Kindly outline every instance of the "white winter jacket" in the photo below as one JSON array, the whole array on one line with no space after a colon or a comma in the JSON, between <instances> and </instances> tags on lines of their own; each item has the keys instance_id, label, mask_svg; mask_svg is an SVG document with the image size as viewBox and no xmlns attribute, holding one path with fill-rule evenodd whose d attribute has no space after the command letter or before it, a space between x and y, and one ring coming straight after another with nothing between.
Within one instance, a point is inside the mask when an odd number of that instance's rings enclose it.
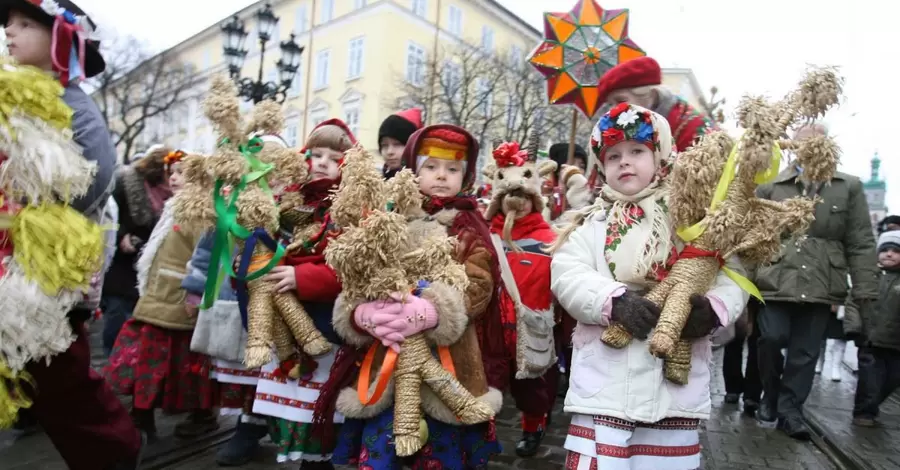
<instances>
[{"instance_id":1,"label":"white winter jacket","mask_svg":"<svg viewBox=\"0 0 900 470\"><path fill-rule=\"evenodd\" d=\"M575 231L553 257L551 267L552 291L563 307L578 321L573 338L573 355L569 389L565 401L565 412L592 415L604 415L636 422L652 423L671 417L708 419L710 410L710 383L711 344L708 338L696 341L693 348L692 367L688 384L682 387L664 379L663 361L650 354L647 341L634 340L624 349L614 349L600 342L601 335L609 323L612 298L622 294L629 286L615 281L604 257L606 226L605 213L594 215ZM723 326L731 324L742 313L749 295L721 272L707 295ZM739 272L744 271L735 258L727 266Z\"/></svg>"}]
</instances>

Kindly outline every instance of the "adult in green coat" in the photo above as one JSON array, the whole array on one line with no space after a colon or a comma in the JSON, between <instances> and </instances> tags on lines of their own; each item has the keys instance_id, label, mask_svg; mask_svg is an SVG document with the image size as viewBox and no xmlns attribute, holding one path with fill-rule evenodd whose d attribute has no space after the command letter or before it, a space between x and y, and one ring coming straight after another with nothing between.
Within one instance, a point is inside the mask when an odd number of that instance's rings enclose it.
<instances>
[{"instance_id":1,"label":"adult in green coat","mask_svg":"<svg viewBox=\"0 0 900 470\"><path fill-rule=\"evenodd\" d=\"M863 310L869 301L877 298L879 273L876 263L875 242L870 224L868 208L861 182L857 177L837 172L829 184L806 186L797 179L802 169L792 164L771 183L758 188L758 196L766 200L780 201L801 195L818 196L820 200L815 209L815 219L805 240L784 243L780 254L767 266L761 266L757 272L756 282L766 302L759 314L759 365L764 394L757 417L762 425L777 426L792 438L809 440L809 432L802 419L802 407L810 391L821 345L833 308L853 300ZM797 130L795 141L827 131L821 124L814 124ZM848 271L852 282L852 290L847 283ZM787 349L786 362L781 353L781 349Z\"/></svg>"}]
</instances>

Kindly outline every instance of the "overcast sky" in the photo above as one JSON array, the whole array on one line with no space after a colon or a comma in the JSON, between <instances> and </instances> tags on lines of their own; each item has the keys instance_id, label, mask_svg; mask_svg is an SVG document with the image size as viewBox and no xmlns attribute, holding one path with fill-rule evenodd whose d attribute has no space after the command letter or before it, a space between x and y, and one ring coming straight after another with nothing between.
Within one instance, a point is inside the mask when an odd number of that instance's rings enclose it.
<instances>
[{"instance_id":1,"label":"overcast sky","mask_svg":"<svg viewBox=\"0 0 900 470\"><path fill-rule=\"evenodd\" d=\"M825 119L843 148L842 170L868 179L870 159L877 149L882 159L882 174L889 183L888 204L896 213L900 208L900 162L896 145L889 145L889 139L900 135L897 128L889 128L888 122L900 108L900 95L894 89L898 81L896 56L900 35L895 20L900 12L900 3L871 0L841 2L830 0L601 0L602 7L631 9L630 36L663 66L692 68L704 89L716 84L727 99L729 113L744 93L765 94L778 98L795 85L807 64L839 65L846 80L845 103ZM117 32L127 32L148 41L158 48L171 46L253 2L248 0L189 1L181 0L156 0L150 4L133 0L78 0L79 4L103 24L110 24L113 18ZM498 0L506 7L542 30L542 11L566 11L574 5L575 0Z\"/></svg>"}]
</instances>

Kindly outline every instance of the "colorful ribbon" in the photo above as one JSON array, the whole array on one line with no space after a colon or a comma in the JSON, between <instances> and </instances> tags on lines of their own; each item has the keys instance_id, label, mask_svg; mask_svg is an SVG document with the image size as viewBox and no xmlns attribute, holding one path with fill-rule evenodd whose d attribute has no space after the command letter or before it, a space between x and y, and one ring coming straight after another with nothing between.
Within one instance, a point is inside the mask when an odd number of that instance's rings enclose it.
<instances>
[{"instance_id":1,"label":"colorful ribbon","mask_svg":"<svg viewBox=\"0 0 900 470\"><path fill-rule=\"evenodd\" d=\"M217 219L213 246L211 254L209 273L206 284L202 306L203 309L210 309L217 298L226 274L230 275L241 282L257 279L275 267L284 255L283 249L277 250L271 261L264 267L252 273L239 276L234 271L231 259L234 252L236 239L248 240L254 233L237 223L238 212L237 200L241 192L251 183L256 182L271 196L271 191L265 176L274 169L274 165L262 163L255 155L263 148L263 140L255 136L245 144L239 146L239 150L247 161L251 171L242 177L239 183L233 187L226 203L222 190L226 184L220 180L216 180L213 197ZM253 253L251 249L245 246L245 252ZM224 139L221 144L227 143L229 139Z\"/></svg>"},{"instance_id":2,"label":"colorful ribbon","mask_svg":"<svg viewBox=\"0 0 900 470\"><path fill-rule=\"evenodd\" d=\"M710 206L709 213L713 212L725 198L729 187L736 175L737 165L737 157L740 143L733 146L715 190ZM775 142L773 146L770 163L766 170L755 175L754 182L758 185L768 183L777 176L782 155L781 147ZM745 291L761 301L763 300L759 291L751 281L723 264L722 271ZM678 229L676 233L684 242L690 242L698 238L705 232L707 220L703 220L691 226Z\"/></svg>"},{"instance_id":3,"label":"colorful ribbon","mask_svg":"<svg viewBox=\"0 0 900 470\"><path fill-rule=\"evenodd\" d=\"M85 69L86 33L81 25L79 25L76 16L68 11L64 10L61 14L57 15L52 28L51 47L51 58L53 67L60 74L60 81L64 87L68 85L70 80L74 78L83 78Z\"/></svg>"}]
</instances>

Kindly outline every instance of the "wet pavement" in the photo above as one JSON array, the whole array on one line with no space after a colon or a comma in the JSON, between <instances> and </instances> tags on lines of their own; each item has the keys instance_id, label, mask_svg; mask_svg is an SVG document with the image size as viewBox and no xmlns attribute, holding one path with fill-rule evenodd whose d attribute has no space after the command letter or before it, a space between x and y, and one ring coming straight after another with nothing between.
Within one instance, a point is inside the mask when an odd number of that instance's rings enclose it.
<instances>
[{"instance_id":1,"label":"wet pavement","mask_svg":"<svg viewBox=\"0 0 900 470\"><path fill-rule=\"evenodd\" d=\"M743 415L738 405L723 404L724 387L720 370L721 351L716 351L712 418L705 423L701 439L703 450L703 468L712 470L811 469L824 470L842 468L835 465L812 443L801 443L791 440L776 430L758 427L754 419ZM852 407L853 378L848 370L844 382L817 384L810 399L810 408L824 425L835 430L835 439L843 447L853 450L876 465L862 468L900 468L899 452L891 455L900 439L900 403L885 406L882 429L859 431L849 427L849 411ZM565 451L563 447L568 420L558 405L540 452L536 457L528 459L517 458L514 453L515 444L520 435L518 413L508 404L497 418L498 433L505 450L489 466L493 469L560 470L564 469ZM149 449L149 469L200 470L218 468L214 461L215 445L227 438L234 421L222 419L221 430L196 441L188 442L164 437ZM0 433L0 470L63 470L65 466L45 435L41 433L22 438L12 444L10 432ZM264 469L297 468L297 463L280 465L275 463L275 447L268 442L254 461L240 468L249 469ZM171 427L182 418L176 416L158 416L160 436L170 436ZM104 359L99 349L99 335L91 335L95 345L95 365L102 366ZM99 323L91 327L92 332L99 331Z\"/></svg>"}]
</instances>

